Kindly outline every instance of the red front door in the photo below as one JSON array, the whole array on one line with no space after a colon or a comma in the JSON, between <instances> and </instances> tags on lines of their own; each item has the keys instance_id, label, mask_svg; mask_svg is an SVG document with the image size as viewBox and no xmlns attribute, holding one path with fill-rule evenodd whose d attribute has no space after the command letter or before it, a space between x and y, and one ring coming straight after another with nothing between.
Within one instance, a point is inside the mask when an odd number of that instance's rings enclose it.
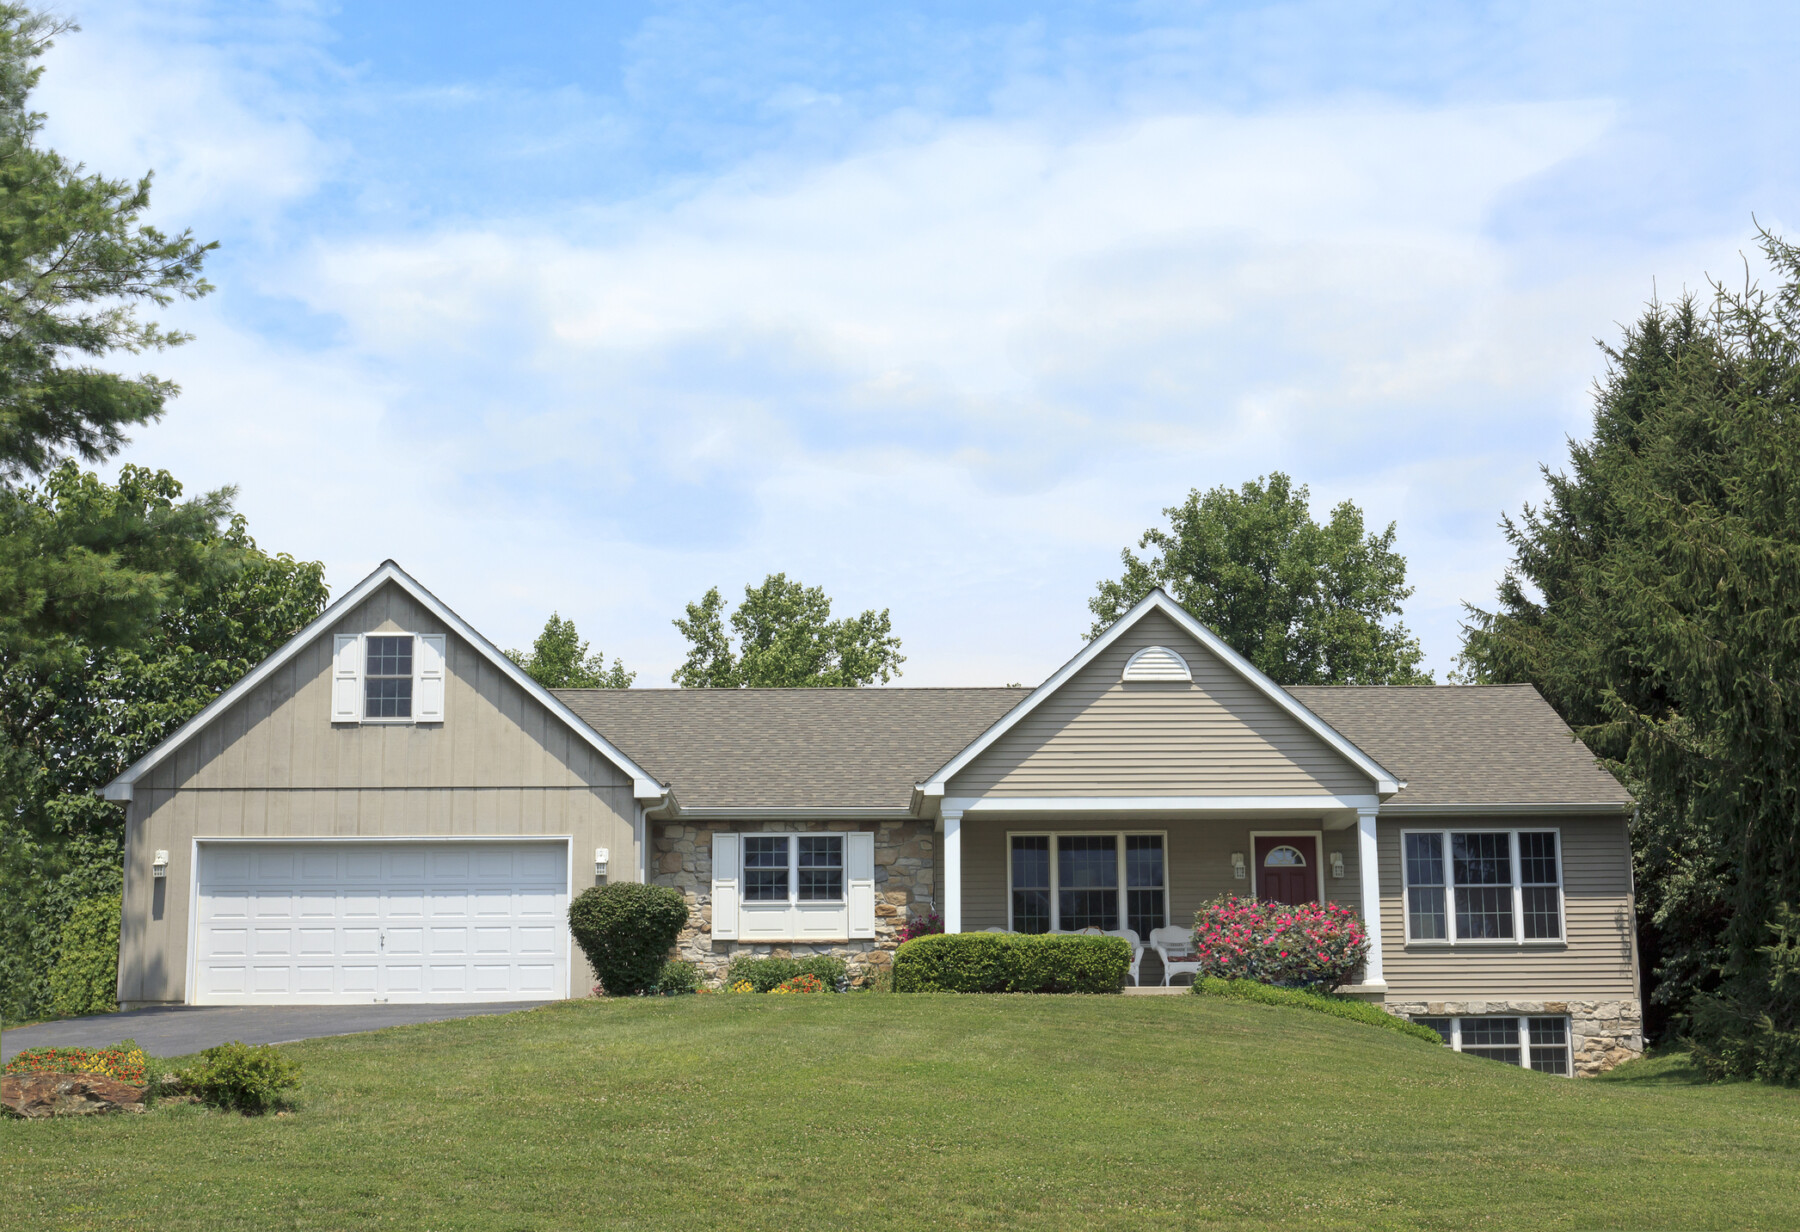
<instances>
[{"instance_id":1,"label":"red front door","mask_svg":"<svg viewBox=\"0 0 1800 1232\"><path fill-rule=\"evenodd\" d=\"M1256 893L1259 898L1289 905L1296 905L1318 901L1319 873L1317 865L1317 839L1312 836L1257 837L1253 843L1256 872Z\"/></svg>"}]
</instances>

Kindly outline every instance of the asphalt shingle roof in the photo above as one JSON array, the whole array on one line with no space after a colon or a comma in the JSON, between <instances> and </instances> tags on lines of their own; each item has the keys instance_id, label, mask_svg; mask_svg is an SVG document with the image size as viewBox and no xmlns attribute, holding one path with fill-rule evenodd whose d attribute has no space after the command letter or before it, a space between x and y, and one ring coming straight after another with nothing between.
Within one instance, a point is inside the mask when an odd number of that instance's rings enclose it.
<instances>
[{"instance_id":1,"label":"asphalt shingle roof","mask_svg":"<svg viewBox=\"0 0 1800 1232\"><path fill-rule=\"evenodd\" d=\"M907 807L912 790L1031 692L1022 688L733 689L555 690L577 715L673 789L684 808ZM1525 686L1293 687L1294 696L1407 784L1391 804L1624 804L1631 798L1593 759L1533 687Z\"/></svg>"},{"instance_id":2,"label":"asphalt shingle roof","mask_svg":"<svg viewBox=\"0 0 1800 1232\"><path fill-rule=\"evenodd\" d=\"M1022 688L712 689L555 690L557 696L587 723L673 789L683 808L822 807L907 808L914 784L924 780L1032 691Z\"/></svg>"},{"instance_id":3,"label":"asphalt shingle roof","mask_svg":"<svg viewBox=\"0 0 1800 1232\"><path fill-rule=\"evenodd\" d=\"M1611 774L1601 767L1533 686L1295 686L1289 690L1296 698L1408 785L1387 804L1625 804L1632 798Z\"/></svg>"}]
</instances>

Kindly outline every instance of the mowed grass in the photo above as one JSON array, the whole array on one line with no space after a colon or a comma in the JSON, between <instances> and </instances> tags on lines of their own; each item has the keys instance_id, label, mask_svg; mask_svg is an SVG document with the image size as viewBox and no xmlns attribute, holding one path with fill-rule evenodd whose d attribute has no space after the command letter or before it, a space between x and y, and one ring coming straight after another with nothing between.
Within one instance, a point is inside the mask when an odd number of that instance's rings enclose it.
<instances>
[{"instance_id":1,"label":"mowed grass","mask_svg":"<svg viewBox=\"0 0 1800 1232\"><path fill-rule=\"evenodd\" d=\"M1800 1224L1800 1094L1762 1086L1701 1084L1674 1057L1635 1064L1604 1080L1567 1081L1468 1058L1391 1032L1300 1011L1203 998L850 996L570 1002L526 1013L396 1029L287 1047L306 1069L298 1114L255 1119L172 1105L141 1116L0 1124L0 1226L15 1228L277 1229L844 1228L1792 1228Z\"/></svg>"}]
</instances>

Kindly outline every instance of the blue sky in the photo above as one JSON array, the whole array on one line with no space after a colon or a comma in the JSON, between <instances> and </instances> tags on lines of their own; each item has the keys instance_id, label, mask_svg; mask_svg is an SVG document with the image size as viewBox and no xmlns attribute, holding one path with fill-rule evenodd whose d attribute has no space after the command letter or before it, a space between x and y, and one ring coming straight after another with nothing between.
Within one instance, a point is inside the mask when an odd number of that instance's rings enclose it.
<instances>
[{"instance_id":1,"label":"blue sky","mask_svg":"<svg viewBox=\"0 0 1800 1232\"><path fill-rule=\"evenodd\" d=\"M1795 234L1800 112L1791 99L1800 23L1791 5L1553 4L679 5L90 3L68 9L84 26L55 49L39 97L53 145L111 175L157 169L156 220L218 241L211 298L168 314L198 341L145 364L185 389L163 423L139 433L125 460L169 468L195 489L232 483L263 546L325 561L336 591L391 555L502 645L524 644L555 608L652 685L665 684L684 647L668 621L712 583L732 592L776 569L826 587L842 612L889 606L909 657L902 684L1036 682L1080 646L1088 598L1128 544L1187 492L1283 469L1311 487L1317 511L1346 498L1397 529L1417 590L1405 614L1440 674L1453 662L1461 601L1487 601L1506 558L1496 519L1541 491L1537 468L1583 431L1605 340L1648 299L1756 270L1752 220Z\"/></svg>"}]
</instances>

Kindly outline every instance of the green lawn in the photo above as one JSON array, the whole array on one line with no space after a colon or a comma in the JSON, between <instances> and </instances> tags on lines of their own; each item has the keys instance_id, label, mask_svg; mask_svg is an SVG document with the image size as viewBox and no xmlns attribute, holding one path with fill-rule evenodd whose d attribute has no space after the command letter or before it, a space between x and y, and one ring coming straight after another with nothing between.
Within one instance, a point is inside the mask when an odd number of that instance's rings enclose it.
<instances>
[{"instance_id":1,"label":"green lawn","mask_svg":"<svg viewBox=\"0 0 1800 1232\"><path fill-rule=\"evenodd\" d=\"M139 1117L0 1124L0 1226L24 1228L269 1229L845 1228L1793 1228L1800 1220L1800 1094L1757 1086L1700 1084L1673 1058L1639 1063L1603 1080L1567 1081L1465 1057L1391 1032L1304 1012L1206 998L846 996L569 1002L530 1013L410 1027L289 1047L306 1071L298 1114L253 1120L178 1105Z\"/></svg>"}]
</instances>

